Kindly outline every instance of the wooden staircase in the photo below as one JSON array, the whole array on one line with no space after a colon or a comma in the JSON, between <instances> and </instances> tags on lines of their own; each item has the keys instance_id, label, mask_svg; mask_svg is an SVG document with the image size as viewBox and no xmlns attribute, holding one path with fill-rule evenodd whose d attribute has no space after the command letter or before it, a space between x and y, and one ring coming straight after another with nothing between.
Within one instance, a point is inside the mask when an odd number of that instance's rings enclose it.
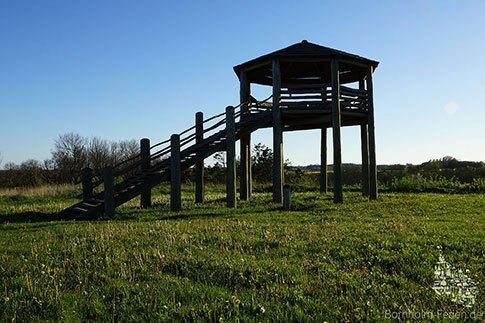
<instances>
[{"instance_id":1,"label":"wooden staircase","mask_svg":"<svg viewBox=\"0 0 485 323\"><path fill-rule=\"evenodd\" d=\"M164 181L170 180L170 145L161 151L152 154L150 159L154 161L152 165L148 168L138 172L124 180L114 186L114 198L115 206L121 205L141 194L143 192L159 184ZM185 140L181 139L180 161L181 169L185 170L215 153L226 149L226 137L225 120L221 120L213 126L207 129L207 134L210 130L214 131L209 136L201 141L196 142L194 134L188 136ZM235 124L235 138L238 140L258 129L270 126L272 122L272 111L269 109L255 109L250 113L244 113L240 111L235 115L241 118ZM100 192L63 210L63 214L76 219L94 219L103 213L104 209L104 192ZM142 161L138 161L116 172L117 176L135 171ZM223 116L223 114L209 119L207 121ZM95 184L99 185L103 182L101 180Z\"/></svg>"}]
</instances>

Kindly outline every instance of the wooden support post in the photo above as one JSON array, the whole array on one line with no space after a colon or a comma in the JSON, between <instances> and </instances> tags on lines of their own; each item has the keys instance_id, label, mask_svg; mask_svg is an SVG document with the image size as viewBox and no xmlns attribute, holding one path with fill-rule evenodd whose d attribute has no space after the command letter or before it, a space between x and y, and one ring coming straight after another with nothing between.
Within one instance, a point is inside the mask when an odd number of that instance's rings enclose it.
<instances>
[{"instance_id":1,"label":"wooden support post","mask_svg":"<svg viewBox=\"0 0 485 323\"><path fill-rule=\"evenodd\" d=\"M328 184L327 173L327 129L322 127L321 132L321 154L320 175L320 192L323 193L327 193L328 189L327 184Z\"/></svg>"},{"instance_id":2,"label":"wooden support post","mask_svg":"<svg viewBox=\"0 0 485 323\"><path fill-rule=\"evenodd\" d=\"M87 167L82 169L82 184L83 200L85 201L93 197L93 192L92 181L93 173L92 169Z\"/></svg>"},{"instance_id":3,"label":"wooden support post","mask_svg":"<svg viewBox=\"0 0 485 323\"><path fill-rule=\"evenodd\" d=\"M142 172L147 170L151 167L150 158L150 141L148 138L144 138L140 140L140 157L142 161L141 168ZM142 192L140 198L140 207L143 208L150 208L151 206L151 188L148 188Z\"/></svg>"},{"instance_id":4,"label":"wooden support post","mask_svg":"<svg viewBox=\"0 0 485 323\"><path fill-rule=\"evenodd\" d=\"M367 117L364 123L360 125L361 135L361 142L362 164L362 196L369 196L369 161L368 142L368 138ZM365 90L365 85L362 79L359 83L359 90Z\"/></svg>"},{"instance_id":5,"label":"wooden support post","mask_svg":"<svg viewBox=\"0 0 485 323\"><path fill-rule=\"evenodd\" d=\"M332 118L333 140L334 161L333 165L334 177L334 203L343 203L342 180L342 171L341 148L341 125L340 102L340 93L339 70L339 64L336 58L331 60L331 74L332 96Z\"/></svg>"},{"instance_id":6,"label":"wooden support post","mask_svg":"<svg viewBox=\"0 0 485 323\"><path fill-rule=\"evenodd\" d=\"M251 164L251 134L242 137L240 141L240 200L247 200L251 197L252 191ZM250 104L246 102L248 102L250 98L250 85L245 71L241 71L240 76L240 103L242 103L241 110L244 113L240 116L242 121L250 111Z\"/></svg>"},{"instance_id":7,"label":"wooden support post","mask_svg":"<svg viewBox=\"0 0 485 323\"><path fill-rule=\"evenodd\" d=\"M170 158L171 164L170 172L171 176L171 211L177 212L181 210L181 166L180 143L180 136L177 134L173 134L171 137L171 154Z\"/></svg>"},{"instance_id":8,"label":"wooden support post","mask_svg":"<svg viewBox=\"0 0 485 323\"><path fill-rule=\"evenodd\" d=\"M235 128L234 111L234 107L228 106L226 109L226 166L227 170L226 177L226 184L227 206L229 208L236 208L236 182L235 149Z\"/></svg>"},{"instance_id":9,"label":"wooden support post","mask_svg":"<svg viewBox=\"0 0 485 323\"><path fill-rule=\"evenodd\" d=\"M289 210L291 206L291 189L289 184L285 184L283 187L283 207L285 210Z\"/></svg>"},{"instance_id":10,"label":"wooden support post","mask_svg":"<svg viewBox=\"0 0 485 323\"><path fill-rule=\"evenodd\" d=\"M195 178L196 182L195 201L197 203L203 203L204 199L204 160L201 160L195 164ZM196 124L196 144L203 142L203 112L197 112L195 120Z\"/></svg>"},{"instance_id":11,"label":"wooden support post","mask_svg":"<svg viewBox=\"0 0 485 323\"><path fill-rule=\"evenodd\" d=\"M280 109L281 81L280 64L278 60L273 60L272 65L273 95L273 106L272 110L273 122L273 191L273 202L278 203L282 203L283 177L283 138L281 116Z\"/></svg>"},{"instance_id":12,"label":"wooden support post","mask_svg":"<svg viewBox=\"0 0 485 323\"><path fill-rule=\"evenodd\" d=\"M368 131L367 124L362 124L361 126L360 124L361 136L361 140L362 162L362 195L365 196L369 196L369 163L368 140Z\"/></svg>"},{"instance_id":13,"label":"wooden support post","mask_svg":"<svg viewBox=\"0 0 485 323\"><path fill-rule=\"evenodd\" d=\"M114 174L113 167L109 166L108 166L104 168L104 207L105 215L108 217L113 217L115 213L114 187Z\"/></svg>"},{"instance_id":14,"label":"wooden support post","mask_svg":"<svg viewBox=\"0 0 485 323\"><path fill-rule=\"evenodd\" d=\"M375 124L374 113L373 90L373 83L372 79L373 73L373 68L374 67L370 66L367 73L366 82L368 97L368 122L369 156L369 168L370 180L369 185L370 189L369 194L371 200L377 200L377 167L376 158L375 135Z\"/></svg>"}]
</instances>

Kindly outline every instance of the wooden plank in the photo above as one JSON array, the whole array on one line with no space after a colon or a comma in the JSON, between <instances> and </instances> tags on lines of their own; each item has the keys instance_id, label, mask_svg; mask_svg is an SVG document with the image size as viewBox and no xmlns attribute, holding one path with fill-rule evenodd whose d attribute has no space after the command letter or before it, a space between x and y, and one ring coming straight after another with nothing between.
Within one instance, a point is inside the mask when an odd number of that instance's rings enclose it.
<instances>
[{"instance_id":1,"label":"wooden plank","mask_svg":"<svg viewBox=\"0 0 485 323\"><path fill-rule=\"evenodd\" d=\"M282 94L281 99L282 101L289 100L301 100L302 102L306 102L302 100L319 100L320 103L322 98L321 96L309 96L311 95L303 96L301 95L297 96L289 96L285 95L284 97Z\"/></svg>"},{"instance_id":2,"label":"wooden plank","mask_svg":"<svg viewBox=\"0 0 485 323\"><path fill-rule=\"evenodd\" d=\"M341 85L340 88L341 92L348 92L362 95L367 96L367 91L365 90L360 89L356 89Z\"/></svg>"},{"instance_id":3,"label":"wooden plank","mask_svg":"<svg viewBox=\"0 0 485 323\"><path fill-rule=\"evenodd\" d=\"M171 211L177 212L181 210L181 169L180 146L180 136L177 134L173 134L171 137L171 155L170 159L171 163L170 173L171 177L170 179L171 187Z\"/></svg>"},{"instance_id":4,"label":"wooden plank","mask_svg":"<svg viewBox=\"0 0 485 323\"><path fill-rule=\"evenodd\" d=\"M333 132L334 170L334 203L343 203L342 180L342 171L341 148L341 128L340 101L339 67L339 63L336 59L332 59L331 66L332 94L332 128Z\"/></svg>"},{"instance_id":5,"label":"wooden plank","mask_svg":"<svg viewBox=\"0 0 485 323\"><path fill-rule=\"evenodd\" d=\"M324 94L328 93L325 89L327 88L282 88L281 90L281 94L305 94L320 93L318 94L324 93Z\"/></svg>"},{"instance_id":6,"label":"wooden plank","mask_svg":"<svg viewBox=\"0 0 485 323\"><path fill-rule=\"evenodd\" d=\"M369 67L367 74L366 81L368 96L368 125L369 147L369 159L370 189L369 195L371 200L377 200L377 167L376 158L375 135L374 105L373 100L373 83L372 79L373 73L373 67Z\"/></svg>"},{"instance_id":7,"label":"wooden plank","mask_svg":"<svg viewBox=\"0 0 485 323\"><path fill-rule=\"evenodd\" d=\"M226 204L228 208L236 208L236 182L235 149L235 130L234 111L234 107L228 106L226 109L226 172Z\"/></svg>"},{"instance_id":8,"label":"wooden plank","mask_svg":"<svg viewBox=\"0 0 485 323\"><path fill-rule=\"evenodd\" d=\"M286 84L282 87L284 88L299 89L307 89L322 88L326 88L331 86L331 84L325 83L312 83L310 84ZM280 79L280 85L281 83L281 77Z\"/></svg>"},{"instance_id":9,"label":"wooden plank","mask_svg":"<svg viewBox=\"0 0 485 323\"><path fill-rule=\"evenodd\" d=\"M275 59L272 63L273 98L273 107L272 111L273 117L273 186L273 202L278 203L282 203L283 185L283 154L282 150L283 142L283 135L281 119L280 106L281 84L281 80L280 65L279 61Z\"/></svg>"},{"instance_id":10,"label":"wooden plank","mask_svg":"<svg viewBox=\"0 0 485 323\"><path fill-rule=\"evenodd\" d=\"M204 160L202 159L195 164L195 178L196 182L195 186L196 190L195 195L195 203L203 203L204 199ZM199 145L204 141L203 118L203 112L197 112L195 117L196 129L196 145L199 144ZM196 151L196 155L200 155L200 151Z\"/></svg>"},{"instance_id":11,"label":"wooden plank","mask_svg":"<svg viewBox=\"0 0 485 323\"><path fill-rule=\"evenodd\" d=\"M319 107L323 108L329 105L329 103L320 101L305 101L295 102L283 101L280 103L280 107L282 107L286 106L291 108L296 107L294 108L301 107L303 108L312 106L315 107Z\"/></svg>"}]
</instances>

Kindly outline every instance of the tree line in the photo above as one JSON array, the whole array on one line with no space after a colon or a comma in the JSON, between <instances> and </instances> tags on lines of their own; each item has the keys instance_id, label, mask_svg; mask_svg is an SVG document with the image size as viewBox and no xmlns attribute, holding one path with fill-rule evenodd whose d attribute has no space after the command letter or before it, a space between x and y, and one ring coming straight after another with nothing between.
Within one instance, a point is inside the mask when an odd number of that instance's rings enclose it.
<instances>
[{"instance_id":1,"label":"tree line","mask_svg":"<svg viewBox=\"0 0 485 323\"><path fill-rule=\"evenodd\" d=\"M41 161L30 159L19 164L9 163L4 164L4 170L0 172L0 187L17 187L36 186L44 184L57 184L74 183L80 179L82 168L89 167L97 174L102 174L102 169L107 166L112 166L122 161L139 155L140 150L138 141L134 140L110 141L97 137L88 138L72 133L67 133L59 136L54 142L54 148L51 153L51 158ZM485 178L485 163L479 162L460 161L450 156L439 159L434 159L419 165L380 165L378 173L378 181L384 185L390 185L393 181L408 177L430 179L438 177L463 183L469 183L478 178ZM258 143L252 148L252 171L253 179L259 183L271 183L272 177L273 151L265 145ZM313 165L299 168L290 166L290 162L286 160L284 164L285 176L285 182L293 185L300 184L318 187L319 175L315 170L319 170L319 165ZM225 152L220 152L214 155L214 164L205 166L205 177L208 182L219 184L225 183ZM343 179L344 185L352 186L361 184L361 166L348 164L343 166ZM190 182L195 180L194 170L190 168L183 171L182 176L183 181ZM329 186L333 186L333 174L331 165L329 165ZM235 164L239 169L239 159ZM0 153L0 162L2 157Z\"/></svg>"},{"instance_id":2,"label":"tree line","mask_svg":"<svg viewBox=\"0 0 485 323\"><path fill-rule=\"evenodd\" d=\"M139 146L137 140L110 141L97 137L88 138L74 133L68 133L59 136L54 143L54 148L51 153L51 158L41 161L30 159L18 164L9 162L4 165L0 178L0 186L5 187L15 187L36 186L44 184L57 184L72 183L76 181L80 178L82 169L86 167L92 168L96 174L101 172L103 168L109 165L114 165L119 162L139 154Z\"/></svg>"},{"instance_id":3,"label":"tree line","mask_svg":"<svg viewBox=\"0 0 485 323\"><path fill-rule=\"evenodd\" d=\"M51 153L51 158L41 161L30 159L19 164L11 163L4 164L4 170L0 172L0 187L31 187L46 184L55 184L76 183L81 177L82 168L88 167L92 169L95 174L102 174L103 167L115 165L120 162L139 155L140 151L138 140L126 140L115 142L96 137L89 138L73 133L68 133L59 136L54 142L54 148ZM260 143L253 146L252 165L253 178L262 183L271 182L272 174L273 155L272 150ZM205 177L208 182L225 183L225 152L219 152L214 155L214 163L205 167ZM195 180L194 170L191 168L183 171L182 178L185 182L190 182ZM237 168L240 160L236 160ZM285 166L290 162L286 161Z\"/></svg>"}]
</instances>

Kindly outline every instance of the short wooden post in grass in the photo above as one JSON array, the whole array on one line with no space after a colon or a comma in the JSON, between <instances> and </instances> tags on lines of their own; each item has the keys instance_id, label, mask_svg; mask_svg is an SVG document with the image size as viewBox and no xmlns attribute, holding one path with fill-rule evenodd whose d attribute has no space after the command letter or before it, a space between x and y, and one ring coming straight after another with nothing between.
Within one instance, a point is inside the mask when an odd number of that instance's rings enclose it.
<instances>
[{"instance_id":1,"label":"short wooden post in grass","mask_svg":"<svg viewBox=\"0 0 485 323\"><path fill-rule=\"evenodd\" d=\"M150 160L150 141L148 138L144 138L140 140L140 157L142 162L141 167L142 172L149 169L151 167ZM151 207L151 188L147 188L141 193L140 200L140 204L141 208L147 208Z\"/></svg>"},{"instance_id":2,"label":"short wooden post in grass","mask_svg":"<svg viewBox=\"0 0 485 323\"><path fill-rule=\"evenodd\" d=\"M108 166L104 168L104 207L105 215L109 217L113 217L115 213L114 187L114 174L113 167L109 166Z\"/></svg>"},{"instance_id":3,"label":"short wooden post in grass","mask_svg":"<svg viewBox=\"0 0 485 323\"><path fill-rule=\"evenodd\" d=\"M82 182L83 200L86 200L93 197L93 191L92 182L93 172L91 168L87 167L82 169Z\"/></svg>"},{"instance_id":4,"label":"short wooden post in grass","mask_svg":"<svg viewBox=\"0 0 485 323\"><path fill-rule=\"evenodd\" d=\"M203 203L204 197L204 160L202 159L195 164L195 178L196 182L195 187L196 191L195 192L195 203ZM196 112L196 130L195 128L196 135L196 145L202 142L204 137L203 122L203 112Z\"/></svg>"},{"instance_id":5,"label":"short wooden post in grass","mask_svg":"<svg viewBox=\"0 0 485 323\"><path fill-rule=\"evenodd\" d=\"M173 134L171 137L171 166L170 170L171 178L171 211L177 212L181 210L181 166L180 143L180 136L177 134Z\"/></svg>"},{"instance_id":6,"label":"short wooden post in grass","mask_svg":"<svg viewBox=\"0 0 485 323\"><path fill-rule=\"evenodd\" d=\"M235 128L234 111L234 107L228 106L226 109L226 171L227 169L226 178L226 184L227 206L229 208L236 208L236 179L235 152Z\"/></svg>"},{"instance_id":7,"label":"short wooden post in grass","mask_svg":"<svg viewBox=\"0 0 485 323\"><path fill-rule=\"evenodd\" d=\"M289 184L285 184L283 187L283 207L285 210L289 210L291 206L291 191L290 186Z\"/></svg>"}]
</instances>

